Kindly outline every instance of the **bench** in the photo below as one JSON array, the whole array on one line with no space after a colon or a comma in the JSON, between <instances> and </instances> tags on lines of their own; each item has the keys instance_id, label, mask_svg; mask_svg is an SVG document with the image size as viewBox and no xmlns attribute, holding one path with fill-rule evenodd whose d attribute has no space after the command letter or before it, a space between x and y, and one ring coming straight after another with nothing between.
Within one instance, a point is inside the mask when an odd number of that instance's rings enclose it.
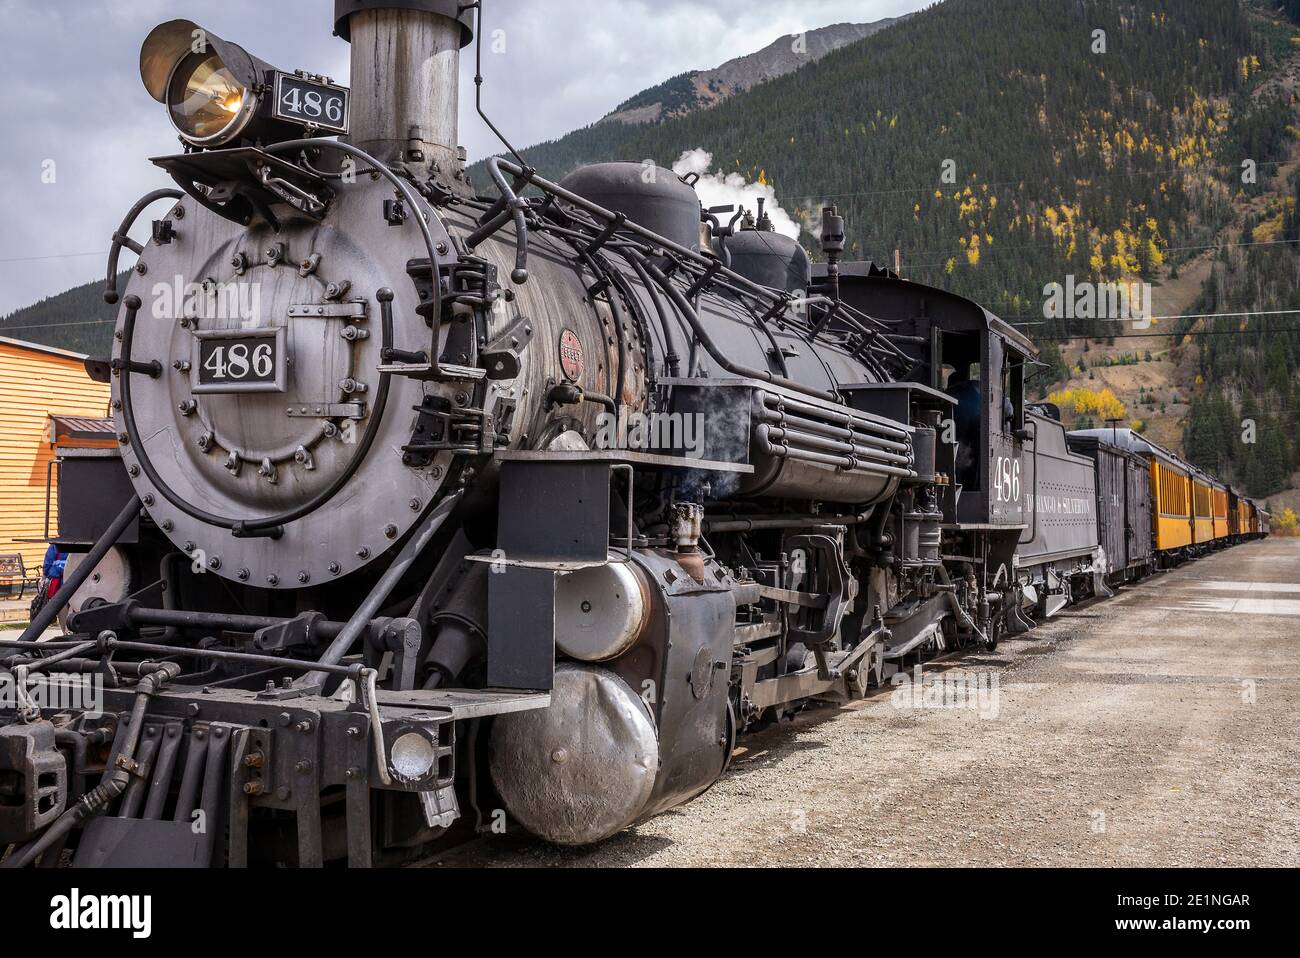
<instances>
[{"instance_id":1,"label":"bench","mask_svg":"<svg viewBox=\"0 0 1300 958\"><path fill-rule=\"evenodd\" d=\"M28 586L37 586L40 581L40 576L30 576L25 568L22 554L0 554L0 585L8 585L8 593L12 596L14 583L18 584L18 598L22 598Z\"/></svg>"}]
</instances>

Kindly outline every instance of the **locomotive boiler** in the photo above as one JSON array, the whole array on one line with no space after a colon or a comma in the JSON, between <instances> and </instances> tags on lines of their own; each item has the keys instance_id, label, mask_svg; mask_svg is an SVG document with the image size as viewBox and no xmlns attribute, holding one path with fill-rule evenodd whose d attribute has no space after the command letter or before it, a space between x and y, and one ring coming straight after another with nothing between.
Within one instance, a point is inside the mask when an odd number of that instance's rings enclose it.
<instances>
[{"instance_id":1,"label":"locomotive boiler","mask_svg":"<svg viewBox=\"0 0 1300 958\"><path fill-rule=\"evenodd\" d=\"M63 588L17 642L0 642L0 667L21 681L75 675L98 694L93 707L51 709L26 693L0 720L0 864L393 864L469 834L519 827L551 843L593 843L703 792L725 770L738 734L818 700L859 697L914 659L1024 630L1077 595L1105 591L1091 462L1068 451L1059 418L1024 403L1024 376L1035 350L1023 336L970 301L843 258L845 225L832 206L822 212L819 265L757 211L703 209L690 181L649 163L600 163L548 182L516 155L491 159L483 192L470 183L455 133L460 51L482 33L473 9L443 0L336 0L334 30L353 47L350 85L303 71L282 71L188 21L168 21L147 36L139 58L145 90L168 109L183 151L151 160L177 183L136 202L113 239L105 297L119 307L112 355L87 367L110 384L117 450L62 448L57 543L75 556ZM120 249L139 254L124 287L117 282ZM129 238L133 223L156 207L146 243ZM61 612L65 635L37 641Z\"/></svg>"}]
</instances>

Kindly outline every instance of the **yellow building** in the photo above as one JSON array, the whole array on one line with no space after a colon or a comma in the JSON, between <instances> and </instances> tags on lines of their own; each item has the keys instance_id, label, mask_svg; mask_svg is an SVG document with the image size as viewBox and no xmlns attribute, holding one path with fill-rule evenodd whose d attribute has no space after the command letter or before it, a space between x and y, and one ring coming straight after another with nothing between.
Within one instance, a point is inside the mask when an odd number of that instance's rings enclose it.
<instances>
[{"instance_id":1,"label":"yellow building","mask_svg":"<svg viewBox=\"0 0 1300 958\"><path fill-rule=\"evenodd\" d=\"M56 439L73 432L84 438L103 426L96 423L68 422L66 417L98 419L107 415L110 387L90 379L83 366L84 355L0 336L0 419L0 554L22 553L25 567L31 575L38 575L46 547L43 543L48 473ZM57 498L51 502L51 531L57 528ZM111 446L111 434L99 441Z\"/></svg>"}]
</instances>

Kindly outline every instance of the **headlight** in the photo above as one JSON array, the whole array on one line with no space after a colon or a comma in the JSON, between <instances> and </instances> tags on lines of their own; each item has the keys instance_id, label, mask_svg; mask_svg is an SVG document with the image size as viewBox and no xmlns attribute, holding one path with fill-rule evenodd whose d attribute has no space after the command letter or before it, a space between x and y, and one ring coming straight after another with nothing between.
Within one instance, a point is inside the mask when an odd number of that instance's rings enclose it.
<instances>
[{"instance_id":1,"label":"headlight","mask_svg":"<svg viewBox=\"0 0 1300 958\"><path fill-rule=\"evenodd\" d=\"M177 62L167 86L166 102L172 122L185 139L197 145L224 142L236 135L249 121L255 106L255 99L216 53L211 51L204 53L191 53Z\"/></svg>"},{"instance_id":2,"label":"headlight","mask_svg":"<svg viewBox=\"0 0 1300 958\"><path fill-rule=\"evenodd\" d=\"M173 20L156 26L144 41L140 56L141 79L151 96L166 106L172 123L185 141L195 146L214 147L228 143L240 135L249 136L258 131L251 125L261 106L262 95L275 68L240 47L187 20Z\"/></svg>"},{"instance_id":3,"label":"headlight","mask_svg":"<svg viewBox=\"0 0 1300 958\"><path fill-rule=\"evenodd\" d=\"M438 755L431 740L416 732L407 732L398 737L390 746L390 766L403 779L409 781L425 778L432 769Z\"/></svg>"}]
</instances>

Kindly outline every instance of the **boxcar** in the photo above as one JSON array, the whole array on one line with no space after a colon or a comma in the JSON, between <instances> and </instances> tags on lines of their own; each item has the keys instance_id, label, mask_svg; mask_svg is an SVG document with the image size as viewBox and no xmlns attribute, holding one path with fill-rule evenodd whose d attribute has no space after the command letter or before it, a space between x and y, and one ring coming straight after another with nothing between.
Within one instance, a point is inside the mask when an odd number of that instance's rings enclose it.
<instances>
[{"instance_id":1,"label":"boxcar","mask_svg":"<svg viewBox=\"0 0 1300 958\"><path fill-rule=\"evenodd\" d=\"M1094 463L1098 507L1097 511L1100 543L1105 556L1108 580L1113 584L1136 580L1149 573L1154 560L1152 526L1151 471L1141 455L1092 435L1072 433L1067 437L1070 451L1088 458Z\"/></svg>"}]
</instances>

